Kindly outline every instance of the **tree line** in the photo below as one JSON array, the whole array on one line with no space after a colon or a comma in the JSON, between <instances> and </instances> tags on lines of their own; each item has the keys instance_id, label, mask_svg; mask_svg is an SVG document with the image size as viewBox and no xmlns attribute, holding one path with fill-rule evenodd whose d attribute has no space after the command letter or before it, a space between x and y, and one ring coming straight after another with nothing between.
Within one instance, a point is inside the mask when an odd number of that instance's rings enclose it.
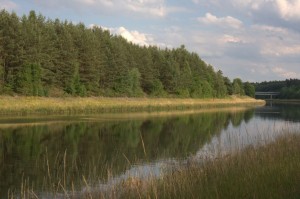
<instances>
[{"instance_id":1,"label":"tree line","mask_svg":"<svg viewBox=\"0 0 300 199\"><path fill-rule=\"evenodd\" d=\"M29 15L17 16L15 12L10 13L2 9L0 13L0 94L15 94L33 96L121 96L134 97L145 96L168 97L221 98L231 94L240 95L252 95L254 88L251 83L243 83L238 77L232 81L228 78L223 76L222 71L215 71L211 65L207 64L195 53L188 52L183 45L175 49L161 49L155 46L140 46L129 42L120 36L113 35L107 30L97 27L88 28L82 23L76 24L66 21L46 19L43 15L30 11Z\"/></svg>"},{"instance_id":2,"label":"tree line","mask_svg":"<svg viewBox=\"0 0 300 199\"><path fill-rule=\"evenodd\" d=\"M280 92L280 94L278 97L278 98L285 99L300 99L300 80L298 79L285 79L287 80L279 81L266 81L259 83L254 83L253 85L255 86L256 90L256 91L263 92Z\"/></svg>"}]
</instances>

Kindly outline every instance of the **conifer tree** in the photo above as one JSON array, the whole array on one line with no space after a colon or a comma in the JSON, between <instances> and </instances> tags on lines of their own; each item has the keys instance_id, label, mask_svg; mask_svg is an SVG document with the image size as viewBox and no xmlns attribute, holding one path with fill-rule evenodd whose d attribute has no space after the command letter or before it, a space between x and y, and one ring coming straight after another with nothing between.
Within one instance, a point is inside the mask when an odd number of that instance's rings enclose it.
<instances>
[{"instance_id":1,"label":"conifer tree","mask_svg":"<svg viewBox=\"0 0 300 199\"><path fill-rule=\"evenodd\" d=\"M81 23L75 25L67 21L53 20L47 20L41 14L37 15L34 11L20 18L16 14L1 10L0 15L0 84L4 93L14 92L26 95L47 95L62 96L66 94L77 96L95 95L118 96L165 96L202 98L215 97L223 97L228 94L244 94L244 89L241 81L235 81L231 84L230 80L222 75L221 71L215 72L212 66L207 64L195 53L189 53L183 45L175 49L166 49L162 50L153 46L141 46L128 42L121 36L112 35L109 31L96 27L89 28Z\"/></svg>"},{"instance_id":2,"label":"conifer tree","mask_svg":"<svg viewBox=\"0 0 300 199\"><path fill-rule=\"evenodd\" d=\"M238 78L235 78L233 81L233 94L238 95L243 95L245 94L243 86L242 80Z\"/></svg>"},{"instance_id":3,"label":"conifer tree","mask_svg":"<svg viewBox=\"0 0 300 199\"><path fill-rule=\"evenodd\" d=\"M10 14L7 11L3 10L0 13L0 24L1 44L3 51L1 54L2 60L2 64L4 71L4 81L6 89L10 91L14 90L16 86L15 83L16 77L18 73L21 69L21 55L22 49L19 48L20 44L22 43L20 23L18 16L14 12Z\"/></svg>"}]
</instances>

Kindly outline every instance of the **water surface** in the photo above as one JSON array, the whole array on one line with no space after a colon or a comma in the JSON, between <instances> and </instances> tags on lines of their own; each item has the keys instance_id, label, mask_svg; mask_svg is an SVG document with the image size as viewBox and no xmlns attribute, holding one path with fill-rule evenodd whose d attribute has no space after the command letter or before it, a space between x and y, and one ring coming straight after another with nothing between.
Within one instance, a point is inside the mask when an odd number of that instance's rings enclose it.
<instances>
[{"instance_id":1,"label":"water surface","mask_svg":"<svg viewBox=\"0 0 300 199\"><path fill-rule=\"evenodd\" d=\"M80 191L84 190L88 185L100 189L117 183L131 176L146 177L150 175L161 175L165 169L180 163L200 160L203 156L212 158L218 155L232 152L238 149L252 145L256 146L270 142L282 134L282 130L297 131L299 127L300 115L300 105L274 105L256 108L246 108L198 110L175 112L164 112L96 115L62 116L32 116L16 118L0 117L0 196L6 197L9 192L14 191L18 192L24 184L34 188L35 192L43 196L47 191L63 187L67 190ZM49 187L50 183L54 183L56 187Z\"/></svg>"}]
</instances>

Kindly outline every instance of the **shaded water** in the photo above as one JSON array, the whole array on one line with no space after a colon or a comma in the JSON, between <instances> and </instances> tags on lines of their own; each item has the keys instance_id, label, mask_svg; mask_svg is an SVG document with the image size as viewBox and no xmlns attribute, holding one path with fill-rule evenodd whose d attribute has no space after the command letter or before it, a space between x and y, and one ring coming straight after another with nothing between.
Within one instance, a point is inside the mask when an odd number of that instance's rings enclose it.
<instances>
[{"instance_id":1,"label":"shaded water","mask_svg":"<svg viewBox=\"0 0 300 199\"><path fill-rule=\"evenodd\" d=\"M164 169L182 162L187 163L191 160L196 160L204 156L212 157L251 145L263 144L272 140L282 132L281 130L287 128L291 130L299 130L300 112L300 105L277 105L261 107L255 109L251 108L223 109L204 111L149 113L119 114L72 116L25 117L19 118L0 118L0 198L6 197L8 193L14 191L18 192L24 184L35 189L37 194L45 193L50 190L72 190L77 191L84 190L87 185L101 189L119 182L131 176L137 175L146 177L150 175L160 175ZM54 183L55 187L48 187Z\"/></svg>"}]
</instances>

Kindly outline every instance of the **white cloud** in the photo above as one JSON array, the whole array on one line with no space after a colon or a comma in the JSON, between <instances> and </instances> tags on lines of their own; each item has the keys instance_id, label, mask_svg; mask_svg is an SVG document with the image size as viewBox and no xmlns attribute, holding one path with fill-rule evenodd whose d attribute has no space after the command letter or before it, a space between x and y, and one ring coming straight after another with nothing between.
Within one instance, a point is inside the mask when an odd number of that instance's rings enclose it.
<instances>
[{"instance_id":1,"label":"white cloud","mask_svg":"<svg viewBox=\"0 0 300 199\"><path fill-rule=\"evenodd\" d=\"M36 3L45 7L45 8L49 8L49 7L58 9L61 8L65 8L74 9L78 11L98 12L102 14L113 14L132 15L136 14L148 17L165 17L168 13L182 11L182 7L171 7L166 5L165 0L66 0L62 1L58 0L44 1L36 1Z\"/></svg>"},{"instance_id":2,"label":"white cloud","mask_svg":"<svg viewBox=\"0 0 300 199\"><path fill-rule=\"evenodd\" d=\"M255 40L257 40L260 45L260 51L263 56L271 57L275 58L276 57L289 57L293 56L296 57L300 57L300 47L299 34L284 28L270 26L264 25L255 25L251 27L252 31L251 31L250 35L256 34Z\"/></svg>"},{"instance_id":3,"label":"white cloud","mask_svg":"<svg viewBox=\"0 0 300 199\"><path fill-rule=\"evenodd\" d=\"M280 16L286 20L299 20L300 18L300 0L288 0L290 1L284 0L276 0L276 5L278 9Z\"/></svg>"},{"instance_id":4,"label":"white cloud","mask_svg":"<svg viewBox=\"0 0 300 199\"><path fill-rule=\"evenodd\" d=\"M133 43L136 44L143 46L149 46L153 41L153 40L150 35L149 35L142 33L139 32L135 30L136 31L130 31L123 27L116 28L114 32L119 35L120 35L128 41Z\"/></svg>"},{"instance_id":5,"label":"white cloud","mask_svg":"<svg viewBox=\"0 0 300 199\"><path fill-rule=\"evenodd\" d=\"M281 67L277 66L277 67L272 68L272 71L280 77L289 79L290 78L299 78L300 74L295 73L297 72L287 70Z\"/></svg>"},{"instance_id":6,"label":"white cloud","mask_svg":"<svg viewBox=\"0 0 300 199\"><path fill-rule=\"evenodd\" d=\"M210 13L206 13L205 17L199 17L198 20L199 22L210 25L215 25L223 27L229 27L237 29L238 29L244 24L241 21L233 17L229 16L218 18L217 16L213 15Z\"/></svg>"},{"instance_id":7,"label":"white cloud","mask_svg":"<svg viewBox=\"0 0 300 199\"><path fill-rule=\"evenodd\" d=\"M293 21L300 20L300 0L231 0L231 4L236 8L241 9L248 11L251 15L256 16L257 12L261 15L268 13L269 17L271 13L274 17L278 17L284 20L289 21Z\"/></svg>"},{"instance_id":8,"label":"white cloud","mask_svg":"<svg viewBox=\"0 0 300 199\"><path fill-rule=\"evenodd\" d=\"M12 1L8 0L0 0L0 9L4 9L9 11L14 10L18 7L17 4Z\"/></svg>"},{"instance_id":9,"label":"white cloud","mask_svg":"<svg viewBox=\"0 0 300 199\"><path fill-rule=\"evenodd\" d=\"M271 26L267 25L253 25L252 27L258 31L272 32L275 33L284 34L288 34L288 30L284 28Z\"/></svg>"},{"instance_id":10,"label":"white cloud","mask_svg":"<svg viewBox=\"0 0 300 199\"><path fill-rule=\"evenodd\" d=\"M123 5L128 9L131 11L141 13L147 13L154 16L162 17L166 15L167 13L167 11L163 0L123 0Z\"/></svg>"},{"instance_id":11,"label":"white cloud","mask_svg":"<svg viewBox=\"0 0 300 199\"><path fill-rule=\"evenodd\" d=\"M239 8L243 8L247 7L252 9L255 10L259 9L264 3L272 1L273 0L231 0L232 5Z\"/></svg>"},{"instance_id":12,"label":"white cloud","mask_svg":"<svg viewBox=\"0 0 300 199\"><path fill-rule=\"evenodd\" d=\"M296 45L286 46L286 44L269 44L264 46L263 45L261 53L265 55L274 56L300 56L300 45Z\"/></svg>"},{"instance_id":13,"label":"white cloud","mask_svg":"<svg viewBox=\"0 0 300 199\"><path fill-rule=\"evenodd\" d=\"M79 0L79 1L82 5L83 6L91 6L96 9L100 9L103 10L109 8L111 12L120 11L126 11L132 13L137 13L147 15L149 16L162 17L166 16L169 12L171 12L175 10L174 8L169 8L165 5L164 0Z\"/></svg>"},{"instance_id":14,"label":"white cloud","mask_svg":"<svg viewBox=\"0 0 300 199\"><path fill-rule=\"evenodd\" d=\"M117 28L109 28L100 26L93 24L89 25L90 28L97 27L99 27L103 29L103 30L107 30L110 31L111 34L115 35L119 35L126 39L129 42L142 46L149 46L151 45L164 46L164 44L155 43L154 40L150 34L142 33L139 32L135 30L131 31L122 26Z\"/></svg>"},{"instance_id":15,"label":"white cloud","mask_svg":"<svg viewBox=\"0 0 300 199\"><path fill-rule=\"evenodd\" d=\"M226 35L223 35L220 39L221 42L224 43L241 43L243 42L241 38L235 36L224 34Z\"/></svg>"}]
</instances>

